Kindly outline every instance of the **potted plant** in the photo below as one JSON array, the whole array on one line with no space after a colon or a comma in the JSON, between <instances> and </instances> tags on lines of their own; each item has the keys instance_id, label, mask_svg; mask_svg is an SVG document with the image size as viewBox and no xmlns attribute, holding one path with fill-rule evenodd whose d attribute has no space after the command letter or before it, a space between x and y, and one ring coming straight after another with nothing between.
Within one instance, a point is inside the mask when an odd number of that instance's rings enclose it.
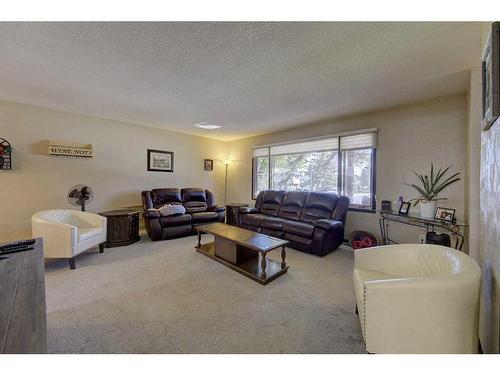
<instances>
[{"instance_id":1,"label":"potted plant","mask_svg":"<svg viewBox=\"0 0 500 375\"><path fill-rule=\"evenodd\" d=\"M443 170L440 168L435 175L433 164L431 164L430 176L419 174L414 171L419 180L417 184L405 184L412 187L421 195L418 197L410 200L415 207L420 202L420 215L425 218L433 218L436 210L436 201L446 199L448 198L438 198L439 193L452 184L460 180L459 176L460 172L458 172L446 178L444 177L450 168L450 167Z\"/></svg>"}]
</instances>

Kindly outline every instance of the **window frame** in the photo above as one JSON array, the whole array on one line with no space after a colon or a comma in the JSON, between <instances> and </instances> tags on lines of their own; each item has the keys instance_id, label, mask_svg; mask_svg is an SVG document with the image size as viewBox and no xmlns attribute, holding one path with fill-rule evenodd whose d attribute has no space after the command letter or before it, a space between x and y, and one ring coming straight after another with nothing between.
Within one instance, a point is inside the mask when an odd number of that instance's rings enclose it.
<instances>
[{"instance_id":1,"label":"window frame","mask_svg":"<svg viewBox=\"0 0 500 375\"><path fill-rule=\"evenodd\" d=\"M371 199L370 205L361 205L349 204L349 211L370 212L375 212L376 206L376 189L377 159L377 147L366 147L355 149L342 150L340 146L340 141L343 136L348 136L353 134L348 135L344 135L338 136L339 140L339 146L337 150L338 175L337 178L337 191L339 195L343 195L343 182L345 165L343 159L343 151L350 151L371 149L371 163L370 186L370 191ZM257 159L262 158L267 158L269 167L268 174L268 189L272 189L272 164L271 157L280 155L271 155L271 146L264 146L255 148L267 148L268 152L267 156L260 156L252 157L252 180L251 199L255 201L257 197L256 192L256 187L257 181L256 177ZM293 155L294 153L282 154L283 155ZM309 151L312 152L322 152L320 151ZM302 141L297 141L298 143Z\"/></svg>"}]
</instances>

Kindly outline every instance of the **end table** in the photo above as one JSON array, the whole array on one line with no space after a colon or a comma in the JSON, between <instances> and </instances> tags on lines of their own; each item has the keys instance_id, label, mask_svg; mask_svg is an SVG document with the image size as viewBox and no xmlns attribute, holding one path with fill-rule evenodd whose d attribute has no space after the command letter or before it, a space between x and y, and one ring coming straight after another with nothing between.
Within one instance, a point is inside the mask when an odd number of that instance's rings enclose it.
<instances>
[{"instance_id":1,"label":"end table","mask_svg":"<svg viewBox=\"0 0 500 375\"><path fill-rule=\"evenodd\" d=\"M107 239L105 243L106 248L123 246L127 246L138 241L140 239L139 232L139 211L127 210L114 210L100 213L98 214L107 218Z\"/></svg>"},{"instance_id":2,"label":"end table","mask_svg":"<svg viewBox=\"0 0 500 375\"><path fill-rule=\"evenodd\" d=\"M226 206L226 224L232 225L234 226L238 226L238 211L240 207L247 207L250 205L247 203L227 203Z\"/></svg>"}]
</instances>

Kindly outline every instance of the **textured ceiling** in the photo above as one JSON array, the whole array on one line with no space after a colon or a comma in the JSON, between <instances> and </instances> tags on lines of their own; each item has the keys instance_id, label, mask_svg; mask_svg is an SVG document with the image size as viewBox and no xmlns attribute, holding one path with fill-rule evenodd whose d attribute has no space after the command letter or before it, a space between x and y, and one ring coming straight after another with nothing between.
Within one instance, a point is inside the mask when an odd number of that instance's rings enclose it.
<instances>
[{"instance_id":1,"label":"textured ceiling","mask_svg":"<svg viewBox=\"0 0 500 375\"><path fill-rule=\"evenodd\" d=\"M466 91L467 79L466 70L478 64L480 32L480 23L200 23L116 23L0 23L0 98L62 110L224 139L231 139L283 129L314 121L342 116ZM219 123L223 128L213 131L197 129L192 125L199 122Z\"/></svg>"}]
</instances>

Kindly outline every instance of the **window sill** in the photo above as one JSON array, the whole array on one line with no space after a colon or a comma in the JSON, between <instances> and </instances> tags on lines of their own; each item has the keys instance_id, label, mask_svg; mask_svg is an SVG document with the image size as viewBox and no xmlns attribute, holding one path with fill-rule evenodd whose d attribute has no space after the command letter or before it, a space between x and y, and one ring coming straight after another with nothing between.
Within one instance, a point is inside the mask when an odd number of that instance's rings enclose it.
<instances>
[{"instance_id":1,"label":"window sill","mask_svg":"<svg viewBox=\"0 0 500 375\"><path fill-rule=\"evenodd\" d=\"M369 213L376 213L376 210L375 210L371 208L350 207L349 206L348 211L358 212Z\"/></svg>"}]
</instances>

